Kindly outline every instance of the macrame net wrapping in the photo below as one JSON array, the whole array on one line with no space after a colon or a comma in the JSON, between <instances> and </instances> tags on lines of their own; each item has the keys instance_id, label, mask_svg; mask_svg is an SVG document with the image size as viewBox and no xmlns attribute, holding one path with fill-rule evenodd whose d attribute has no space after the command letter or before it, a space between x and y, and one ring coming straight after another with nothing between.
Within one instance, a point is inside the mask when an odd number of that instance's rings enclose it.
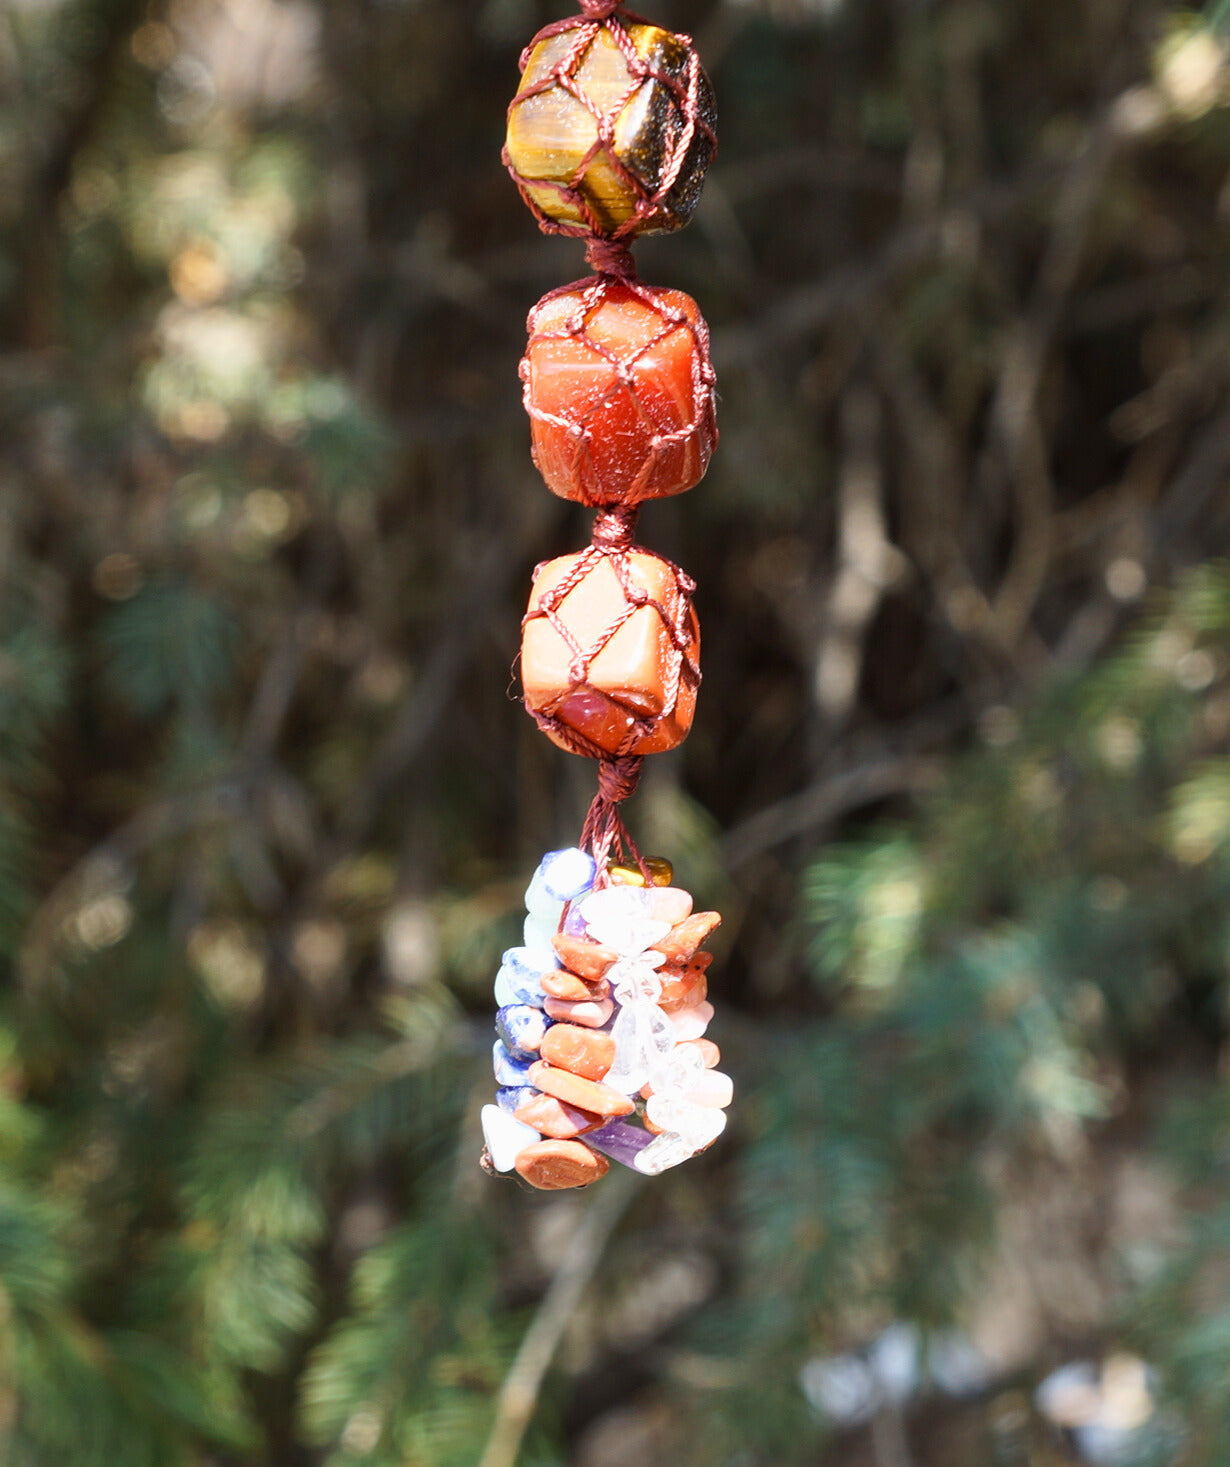
<instances>
[{"instance_id":1,"label":"macrame net wrapping","mask_svg":"<svg viewBox=\"0 0 1230 1467\"><path fill-rule=\"evenodd\" d=\"M529 343L520 367L524 406L531 420L535 462L554 493L596 508L617 503L627 505L688 490L703 478L718 437L715 415L715 375L710 358L708 326L688 295L607 273L552 290L533 308L528 319ZM602 361L610 366L609 379L593 369Z\"/></svg>"},{"instance_id":2,"label":"macrame net wrapping","mask_svg":"<svg viewBox=\"0 0 1230 1467\"><path fill-rule=\"evenodd\" d=\"M545 620L569 655L567 676L549 699L534 706L527 687L526 707L542 730L561 747L599 761L599 792L590 811L582 844L603 859L613 846L639 863L639 853L618 818L617 805L635 789L642 754L672 747L686 735L700 678L696 623L691 601L696 583L678 566L660 556L651 557L666 578L667 594L655 597L636 577L631 556L651 554L632 545L636 509L623 507L597 514L590 546L578 556L563 577L535 598L523 619L523 630ZM610 695L593 680L594 663L630 619L647 608L657 617L660 651L661 711L652 716L637 716L632 710L622 709L626 729L615 743L600 743L559 716L568 700L590 691L603 701ZM566 598L602 566L610 569L620 590L619 602L609 620L586 636L569 614ZM529 683L528 670L523 659L523 675Z\"/></svg>"},{"instance_id":3,"label":"macrame net wrapping","mask_svg":"<svg viewBox=\"0 0 1230 1467\"><path fill-rule=\"evenodd\" d=\"M578 154L569 174L562 178L529 177L519 172L507 145L502 159L542 231L579 237L598 236L618 244L639 234L677 229L688 221L696 205L705 171L716 150L715 113L712 90L688 35L671 35L672 50L683 64L675 65L642 56L628 27L652 24L606 0L582 0L582 15L566 18L542 29L523 51L519 63L524 74L538 45L558 36L570 36L571 42L549 68L518 92L509 109L510 129L518 107L558 87L583 107L592 124L577 141ZM629 75L626 89L606 106L588 92L578 74L590 48L604 31L622 55ZM652 107L655 150L633 149L631 157L622 157L615 138L621 116L647 81L662 91L665 108ZM586 173L601 158L622 185L632 209L615 225L597 212L585 184ZM609 258L627 257L618 248Z\"/></svg>"}]
</instances>

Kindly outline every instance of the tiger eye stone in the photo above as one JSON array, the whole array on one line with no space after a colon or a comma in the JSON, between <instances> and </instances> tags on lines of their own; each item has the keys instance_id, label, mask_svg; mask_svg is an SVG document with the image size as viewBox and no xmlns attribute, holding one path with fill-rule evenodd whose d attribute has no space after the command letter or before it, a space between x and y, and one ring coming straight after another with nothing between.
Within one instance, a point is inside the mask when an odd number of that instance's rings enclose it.
<instances>
[{"instance_id":1,"label":"tiger eye stone","mask_svg":"<svg viewBox=\"0 0 1230 1467\"><path fill-rule=\"evenodd\" d=\"M586 21L540 41L531 51L509 117L505 153L531 209L553 222L609 235L633 219L642 196L655 200L631 232L648 233L674 230L687 223L695 209L714 148L715 107L712 88L686 38L650 24L614 21L597 26L578 56L571 57ZM688 108L680 102L691 82L698 124L689 136ZM615 28L621 25L637 61L633 62L617 41ZM565 87L560 74L566 71L570 85Z\"/></svg>"},{"instance_id":2,"label":"tiger eye stone","mask_svg":"<svg viewBox=\"0 0 1230 1467\"><path fill-rule=\"evenodd\" d=\"M673 866L666 858L656 857L647 857L643 859L644 868L649 874L651 884L656 888L668 888L673 878ZM646 884L645 876L637 867L621 864L612 864L607 867L607 877L612 885L625 885L644 888Z\"/></svg>"}]
</instances>

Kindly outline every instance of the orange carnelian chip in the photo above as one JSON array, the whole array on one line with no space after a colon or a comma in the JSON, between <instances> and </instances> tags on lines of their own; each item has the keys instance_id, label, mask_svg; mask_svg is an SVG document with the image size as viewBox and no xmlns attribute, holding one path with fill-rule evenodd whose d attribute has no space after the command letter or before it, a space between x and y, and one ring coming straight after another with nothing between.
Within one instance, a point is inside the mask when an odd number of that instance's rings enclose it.
<instances>
[{"instance_id":1,"label":"orange carnelian chip","mask_svg":"<svg viewBox=\"0 0 1230 1467\"><path fill-rule=\"evenodd\" d=\"M573 1074L594 1081L601 1081L613 1064L615 1055L615 1042L611 1035L596 1029L558 1022L549 1029L543 1039L540 1052L544 1060Z\"/></svg>"},{"instance_id":2,"label":"orange carnelian chip","mask_svg":"<svg viewBox=\"0 0 1230 1467\"><path fill-rule=\"evenodd\" d=\"M543 1061L538 1061L530 1066L529 1081L534 1087L561 1100L566 1104L604 1116L620 1116L628 1114L633 1110L633 1103L624 1095L610 1087L574 1074Z\"/></svg>"},{"instance_id":3,"label":"orange carnelian chip","mask_svg":"<svg viewBox=\"0 0 1230 1467\"><path fill-rule=\"evenodd\" d=\"M607 1118L569 1106L553 1097L539 1093L514 1113L516 1118L546 1136L556 1139L571 1139L584 1132L603 1125Z\"/></svg>"}]
</instances>

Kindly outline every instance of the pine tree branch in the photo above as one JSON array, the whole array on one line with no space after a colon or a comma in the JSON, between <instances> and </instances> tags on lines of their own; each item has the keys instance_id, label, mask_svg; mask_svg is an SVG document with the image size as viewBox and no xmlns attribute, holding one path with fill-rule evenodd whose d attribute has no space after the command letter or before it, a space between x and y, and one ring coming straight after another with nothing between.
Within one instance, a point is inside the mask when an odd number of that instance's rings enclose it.
<instances>
[{"instance_id":1,"label":"pine tree branch","mask_svg":"<svg viewBox=\"0 0 1230 1467\"><path fill-rule=\"evenodd\" d=\"M622 1169L608 1178L588 1206L584 1218L570 1238L549 1287L506 1376L497 1401L495 1418L478 1467L515 1467L523 1437L533 1415L543 1381L564 1332L601 1259L607 1241L638 1190L638 1176Z\"/></svg>"}]
</instances>

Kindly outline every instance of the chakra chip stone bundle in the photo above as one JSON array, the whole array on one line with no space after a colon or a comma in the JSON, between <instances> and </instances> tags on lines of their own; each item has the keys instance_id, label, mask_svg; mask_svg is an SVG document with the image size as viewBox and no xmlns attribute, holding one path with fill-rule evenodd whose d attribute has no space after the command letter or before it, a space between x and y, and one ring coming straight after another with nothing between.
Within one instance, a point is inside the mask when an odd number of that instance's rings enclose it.
<instances>
[{"instance_id":1,"label":"chakra chip stone bundle","mask_svg":"<svg viewBox=\"0 0 1230 1467\"><path fill-rule=\"evenodd\" d=\"M716 912L693 913L691 895L674 885L666 862L600 866L591 854L575 847L544 856L527 891L526 945L506 951L496 983L495 1104L482 1107L482 1124L489 1166L497 1172L515 1171L537 1188L552 1189L585 1185L606 1173L612 1160L654 1176L710 1145L723 1131L733 1082L717 1069L719 1048L704 1036L714 1011L707 999L706 971L712 956L700 946L721 920Z\"/></svg>"},{"instance_id":2,"label":"chakra chip stone bundle","mask_svg":"<svg viewBox=\"0 0 1230 1467\"><path fill-rule=\"evenodd\" d=\"M635 791L644 756L678 746L690 730L700 676L694 584L681 568L632 541L640 503L692 489L704 475L717 439L708 329L690 296L638 281L629 244L638 235L678 229L692 216L715 145L713 93L689 39L623 13L618 0L580 0L582 13L544 28L521 55L522 83L510 107L504 161L543 231L585 238L593 276L550 292L530 313L528 346L521 367L533 459L551 491L597 511L588 548L538 566L523 624L521 670L525 707L554 744L597 762L598 788L576 847L545 855L527 889L523 944L506 951L496 981L495 1104L483 1106L484 1166L549 1190L589 1185L616 1163L656 1175L707 1148L722 1132L733 1086L710 1039L706 940L721 921L717 912L698 912L663 858L643 858L622 820L619 805Z\"/></svg>"}]
</instances>

